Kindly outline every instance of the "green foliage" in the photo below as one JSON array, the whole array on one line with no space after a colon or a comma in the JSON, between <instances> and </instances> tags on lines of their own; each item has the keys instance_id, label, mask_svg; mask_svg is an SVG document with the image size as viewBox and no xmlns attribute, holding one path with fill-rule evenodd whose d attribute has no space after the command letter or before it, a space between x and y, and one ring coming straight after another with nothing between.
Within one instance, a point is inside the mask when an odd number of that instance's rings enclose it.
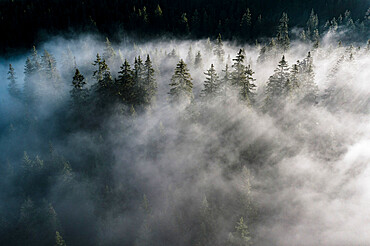
<instances>
[{"instance_id":1,"label":"green foliage","mask_svg":"<svg viewBox=\"0 0 370 246\"><path fill-rule=\"evenodd\" d=\"M12 97L20 99L21 97L21 92L19 88L18 87L16 80L16 75L13 67L10 63L9 66L8 77L7 79L9 80L8 87L8 91L9 93Z\"/></svg>"},{"instance_id":2,"label":"green foliage","mask_svg":"<svg viewBox=\"0 0 370 246\"><path fill-rule=\"evenodd\" d=\"M55 246L67 246L66 243L58 231L56 231L55 240Z\"/></svg>"},{"instance_id":3,"label":"green foliage","mask_svg":"<svg viewBox=\"0 0 370 246\"><path fill-rule=\"evenodd\" d=\"M204 82L204 88L202 91L202 95L210 98L214 97L219 93L220 89L220 82L219 77L215 69L213 64L211 64L211 68L207 70L207 72L203 73L206 75L206 79Z\"/></svg>"},{"instance_id":4,"label":"green foliage","mask_svg":"<svg viewBox=\"0 0 370 246\"><path fill-rule=\"evenodd\" d=\"M179 102L183 100L190 100L190 102L193 98L193 94L192 90L193 86L192 79L186 64L185 63L181 58L175 69L174 73L171 79L171 83L169 84L171 88L169 93L171 102Z\"/></svg>"}]
</instances>

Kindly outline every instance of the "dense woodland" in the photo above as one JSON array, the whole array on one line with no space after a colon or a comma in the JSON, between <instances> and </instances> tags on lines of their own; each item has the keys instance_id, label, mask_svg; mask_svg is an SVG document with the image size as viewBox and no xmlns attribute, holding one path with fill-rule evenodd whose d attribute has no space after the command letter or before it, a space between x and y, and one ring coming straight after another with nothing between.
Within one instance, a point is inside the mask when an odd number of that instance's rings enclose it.
<instances>
[{"instance_id":1,"label":"dense woodland","mask_svg":"<svg viewBox=\"0 0 370 246\"><path fill-rule=\"evenodd\" d=\"M361 226L367 231L366 218L353 216L353 211L366 212L370 196L364 193L370 156L365 154L369 133L370 96L369 77L369 12L365 1L210 1L70 1L24 1L1 1L2 33L8 37L1 40L3 52L12 47L26 47L36 40L36 30L50 31L54 30L95 31L114 36L117 30L124 30L126 39L121 43L89 36L53 40L33 47L22 59L23 70L15 69L18 58L8 59L4 96L0 102L0 245L195 245L358 245L370 242L366 236L355 232ZM181 36L187 39L143 40L164 33ZM20 27L23 40L12 30Z\"/></svg>"},{"instance_id":2,"label":"dense woodland","mask_svg":"<svg viewBox=\"0 0 370 246\"><path fill-rule=\"evenodd\" d=\"M368 28L364 29L364 25L368 25L369 18L368 1L364 0L313 0L309 1L293 0L233 0L229 1L201 0L182 1L176 0L160 0L156 1L140 0L112 0L108 1L90 0L79 1L69 0L5 0L0 2L0 30L3 37L0 42L1 52L3 53L19 51L19 48L30 48L36 43L47 40L49 35L63 34L69 36L82 32L95 32L111 37L113 41L124 40L127 34L134 35L138 41L143 41L148 38L161 38L165 34L173 37L194 38L214 37L221 32L225 40L237 40L242 43L248 42L253 43L258 40L275 35L277 24L282 12L286 12L289 16L291 26L304 28L313 8L317 13L317 26L320 33L326 30L331 23L336 22L341 25L343 21L353 29L352 38L361 38L370 36ZM343 13L347 10L352 14L350 18ZM314 34L309 32L309 36Z\"/></svg>"}]
</instances>

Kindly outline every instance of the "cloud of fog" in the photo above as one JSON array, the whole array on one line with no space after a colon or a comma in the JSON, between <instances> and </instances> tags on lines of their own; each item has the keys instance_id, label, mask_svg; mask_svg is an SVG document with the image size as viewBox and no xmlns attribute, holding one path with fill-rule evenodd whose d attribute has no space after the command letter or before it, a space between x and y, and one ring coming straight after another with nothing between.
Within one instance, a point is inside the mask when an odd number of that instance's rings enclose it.
<instances>
[{"instance_id":1,"label":"cloud of fog","mask_svg":"<svg viewBox=\"0 0 370 246\"><path fill-rule=\"evenodd\" d=\"M16 162L15 170L19 169L23 151L46 156L49 141L53 141L53 148L70 162L75 174L72 190L60 195L64 182L57 180L47 194L48 200L52 200L64 228L65 239L82 244L99 245L188 245L201 241L195 228L202 228L199 224L207 204L211 211L208 215L213 225L209 232L213 237L208 243L224 245L240 217L244 216L249 225L254 245L370 245L370 215L368 207L370 203L370 157L369 72L370 57L366 47L356 48L338 47L330 33L322 38L322 46L312 52L314 62L315 80L320 89L318 105L289 105L278 115L268 115L257 108L249 108L230 93L227 103L218 98L204 103L199 97L205 77L204 73L213 63L221 78L228 55L233 59L240 47L246 50L246 64L251 64L256 80L258 101L263 101L266 82L273 73L281 56L271 57L262 63L257 62L259 51L255 46L241 46L224 41L225 58L221 63L212 52L207 51L207 40L191 41L171 40L153 41L135 45L134 41L113 45L118 57L118 51L132 64L138 54L144 59L148 53L153 61L158 85L157 104L150 112L131 118L126 115L114 114L103 122L102 130L95 132L84 131L64 132L59 129L69 122L57 123L52 120L61 110L69 105L69 92L72 76L61 62L68 46L75 58L76 64L91 86L94 82L92 74L96 53L104 54L104 42L98 37L84 36L71 40L56 38L38 48L40 55L44 48L56 57L64 88L59 95L62 99L51 104L49 100L44 100L38 109L37 129L9 132L9 125L23 119L24 111L20 110L7 117L14 104L5 92L5 82L1 83L1 126L0 151L13 153L0 159L3 163ZM200 51L202 55L202 66L196 67L188 63L194 84L195 104L190 109L173 107L168 102L169 82L179 58L186 60L191 45L193 57ZM285 55L290 66L305 58L312 46L294 41ZM13 60L1 61L1 80L5 81L8 62L15 65L19 86L22 87L24 56ZM96 202L94 195L99 194L99 188L120 195L105 208L104 203ZM112 165L108 173L92 173L92 178L85 179L82 170L95 165L95 172L103 169L98 165ZM0 190L4 201L10 197L4 189L13 189L11 181ZM329 88L338 92L330 100L325 96ZM150 212L143 208L143 195L149 200ZM110 63L112 75L117 76L119 66ZM168 55L174 48L177 58L172 58ZM1 202L0 211L7 207ZM351 51L354 59L348 59ZM343 55L343 62L338 62Z\"/></svg>"}]
</instances>

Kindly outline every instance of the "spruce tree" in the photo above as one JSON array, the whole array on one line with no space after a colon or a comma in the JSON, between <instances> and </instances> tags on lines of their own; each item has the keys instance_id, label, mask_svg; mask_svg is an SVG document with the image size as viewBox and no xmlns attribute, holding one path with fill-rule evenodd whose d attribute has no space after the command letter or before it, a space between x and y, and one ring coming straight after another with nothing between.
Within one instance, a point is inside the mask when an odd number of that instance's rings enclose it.
<instances>
[{"instance_id":1,"label":"spruce tree","mask_svg":"<svg viewBox=\"0 0 370 246\"><path fill-rule=\"evenodd\" d=\"M223 62L224 58L225 50L224 52L223 45L221 37L221 34L219 34L216 41L214 49L214 53L218 58L220 62Z\"/></svg>"},{"instance_id":2,"label":"spruce tree","mask_svg":"<svg viewBox=\"0 0 370 246\"><path fill-rule=\"evenodd\" d=\"M88 96L88 90L83 87L87 84L84 77L76 67L75 74L73 77L72 84L73 87L70 93L71 93L73 107L74 109L77 113L81 113L86 103Z\"/></svg>"},{"instance_id":3,"label":"spruce tree","mask_svg":"<svg viewBox=\"0 0 370 246\"><path fill-rule=\"evenodd\" d=\"M285 59L285 56L283 56L281 61L279 62L278 66L275 70L274 74L270 77L267 83L266 90L265 92L266 96L265 103L266 103L265 107L270 108L274 103L278 103L277 104L283 100L287 90L286 87L289 83L288 84L289 75L289 71L288 64Z\"/></svg>"},{"instance_id":4,"label":"spruce tree","mask_svg":"<svg viewBox=\"0 0 370 246\"><path fill-rule=\"evenodd\" d=\"M97 57L93 64L96 68L96 69L93 73L93 77L95 78L97 82L93 86L93 90L97 95L96 99L98 104L102 107L103 107L113 101L114 97L113 98L114 92L115 87L114 89L113 79L111 75L110 70L104 59L101 59L100 55L98 54L97 53Z\"/></svg>"},{"instance_id":5,"label":"spruce tree","mask_svg":"<svg viewBox=\"0 0 370 246\"><path fill-rule=\"evenodd\" d=\"M248 246L252 244L251 239L250 233L247 225L244 221L244 219L242 216L237 223L235 227L235 231L234 232L229 234L229 241L230 245L235 246Z\"/></svg>"},{"instance_id":6,"label":"spruce tree","mask_svg":"<svg viewBox=\"0 0 370 246\"><path fill-rule=\"evenodd\" d=\"M204 82L204 88L202 91L202 95L208 97L212 97L216 96L219 92L219 88L220 84L219 77L215 69L213 64L211 64L211 68L207 70L207 72L203 73L206 75L206 79Z\"/></svg>"},{"instance_id":7,"label":"spruce tree","mask_svg":"<svg viewBox=\"0 0 370 246\"><path fill-rule=\"evenodd\" d=\"M149 55L147 55L147 58L144 64L143 80L144 82L144 93L145 91L144 102L145 104L150 105L155 102L155 97L156 93L157 85L154 75L155 72L153 68L152 62Z\"/></svg>"},{"instance_id":8,"label":"spruce tree","mask_svg":"<svg viewBox=\"0 0 370 246\"><path fill-rule=\"evenodd\" d=\"M107 62L112 63L110 62L114 61L115 57L116 57L116 53L109 40L107 36L106 38L105 47L103 55L103 57Z\"/></svg>"},{"instance_id":9,"label":"spruce tree","mask_svg":"<svg viewBox=\"0 0 370 246\"><path fill-rule=\"evenodd\" d=\"M140 95L139 95L138 91L138 87L134 79L134 74L127 60L126 59L120 68L120 69L118 78L116 82L118 88L118 92L119 98L123 101L128 105L133 107L138 105L140 101L139 100Z\"/></svg>"},{"instance_id":10,"label":"spruce tree","mask_svg":"<svg viewBox=\"0 0 370 246\"><path fill-rule=\"evenodd\" d=\"M251 36L251 34L252 18L251 13L249 8L248 7L246 11L243 15L240 23L241 31L241 36L245 39L249 40Z\"/></svg>"},{"instance_id":11,"label":"spruce tree","mask_svg":"<svg viewBox=\"0 0 370 246\"><path fill-rule=\"evenodd\" d=\"M58 231L56 231L55 240L55 246L67 246L63 238Z\"/></svg>"},{"instance_id":12,"label":"spruce tree","mask_svg":"<svg viewBox=\"0 0 370 246\"><path fill-rule=\"evenodd\" d=\"M198 69L203 67L202 58L200 51L198 51L195 58L194 62L194 66L197 70Z\"/></svg>"},{"instance_id":13,"label":"spruce tree","mask_svg":"<svg viewBox=\"0 0 370 246\"><path fill-rule=\"evenodd\" d=\"M17 79L16 76L15 71L12 65L10 63L9 66L8 77L7 79L9 80L8 87L8 91L11 96L19 99L21 95L20 89L18 88L16 80Z\"/></svg>"},{"instance_id":14,"label":"spruce tree","mask_svg":"<svg viewBox=\"0 0 370 246\"><path fill-rule=\"evenodd\" d=\"M244 65L245 53L244 49L240 49L236 57L236 58L233 59L234 63L231 67L235 70L232 73L232 84L235 85L242 85L243 81L246 79L246 75L245 70L246 70Z\"/></svg>"},{"instance_id":15,"label":"spruce tree","mask_svg":"<svg viewBox=\"0 0 370 246\"><path fill-rule=\"evenodd\" d=\"M316 15L313 9L312 10L310 16L306 24L306 37L310 40L314 42L316 41L316 33L314 32L318 32L318 26L319 22L317 14Z\"/></svg>"},{"instance_id":16,"label":"spruce tree","mask_svg":"<svg viewBox=\"0 0 370 246\"><path fill-rule=\"evenodd\" d=\"M193 64L194 60L192 48L192 47L190 44L186 59L186 62L189 64Z\"/></svg>"},{"instance_id":17,"label":"spruce tree","mask_svg":"<svg viewBox=\"0 0 370 246\"><path fill-rule=\"evenodd\" d=\"M227 91L231 85L232 83L232 75L230 71L229 66L227 63L224 70L222 70L223 74L224 74L220 82L220 90L222 95L226 96Z\"/></svg>"},{"instance_id":18,"label":"spruce tree","mask_svg":"<svg viewBox=\"0 0 370 246\"><path fill-rule=\"evenodd\" d=\"M193 98L193 92L192 90L193 86L192 79L186 64L185 63L181 58L175 69L174 73L171 79L171 83L169 84L171 88L169 93L171 102L179 102L183 100L187 100L191 101Z\"/></svg>"},{"instance_id":19,"label":"spruce tree","mask_svg":"<svg viewBox=\"0 0 370 246\"><path fill-rule=\"evenodd\" d=\"M284 50L282 51L287 51L289 48L290 43L289 34L289 29L288 25L289 19L287 13L284 12L279 22L277 37L277 43L280 49Z\"/></svg>"}]
</instances>

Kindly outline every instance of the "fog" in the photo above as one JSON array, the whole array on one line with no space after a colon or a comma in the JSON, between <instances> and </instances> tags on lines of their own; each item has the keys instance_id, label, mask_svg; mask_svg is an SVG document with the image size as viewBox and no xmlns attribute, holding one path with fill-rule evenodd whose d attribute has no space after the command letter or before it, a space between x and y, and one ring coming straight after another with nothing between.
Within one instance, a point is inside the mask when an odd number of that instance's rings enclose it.
<instances>
[{"instance_id":1,"label":"fog","mask_svg":"<svg viewBox=\"0 0 370 246\"><path fill-rule=\"evenodd\" d=\"M1 59L0 108L0 156L1 166L0 211L1 235L3 242L16 242L8 235L12 232L23 234L21 227L24 202L29 198L36 204L51 203L57 217L57 229L68 245L301 245L370 245L370 239L370 165L370 53L366 44L338 45L338 36L329 32L322 37L320 47L315 49L309 44L292 40L289 51L272 53L262 62L258 59L262 45L244 45L223 41L224 61L220 60L214 53L207 40L154 40L143 43L127 38L124 42L112 44L116 55L113 60L107 60L112 76L116 78L125 58L132 65L136 56L141 56L144 61L148 53L152 61L158 86L155 105L143 112L127 113L130 106L119 103L110 106L103 115L90 114L88 122L100 122L98 127L75 126L70 112L72 81L75 67L86 77L88 89L97 81L93 76L95 55L104 54L106 47L103 37L82 35L71 40L55 37L36 47L40 56L46 50L55 57L61 83L57 91L46 78L35 81L39 100L32 107L7 93L7 71L10 62L16 70L18 88L23 88L25 60L31 53L8 60ZM264 110L266 83L284 54L289 67L307 57L309 51L312 57L315 82L319 90L315 103L288 101L276 110ZM256 86L255 103L251 106L240 100L234 87L227 90L226 97L217 97L206 100L201 95L206 77L204 73L213 64L221 79L226 63L232 69L233 60L242 47L245 51L244 65L251 65ZM184 102L173 104L169 102L170 81L176 65L181 58L188 64L193 84L194 99L191 104ZM25 156L25 151L38 171L31 177L25 174ZM239 238L236 227L242 216L249 234ZM198 66L193 65L198 50L202 56L202 63ZM169 56L173 49L176 56ZM40 233L31 231L30 236Z\"/></svg>"}]
</instances>

